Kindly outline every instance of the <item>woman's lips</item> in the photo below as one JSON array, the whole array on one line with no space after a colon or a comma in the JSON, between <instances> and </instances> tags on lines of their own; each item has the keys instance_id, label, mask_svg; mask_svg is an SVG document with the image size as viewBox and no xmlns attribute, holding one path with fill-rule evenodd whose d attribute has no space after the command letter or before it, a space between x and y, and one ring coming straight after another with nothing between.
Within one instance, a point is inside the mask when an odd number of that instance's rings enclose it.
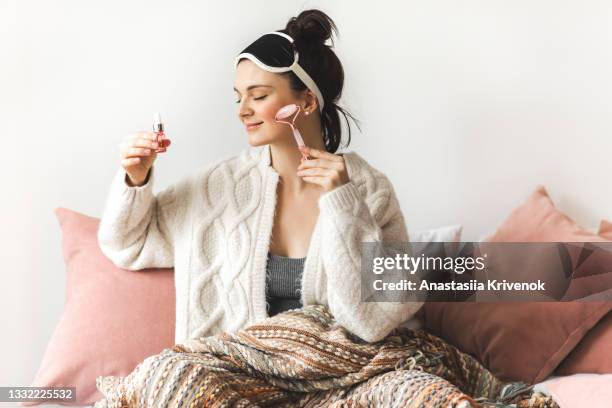
<instances>
[{"instance_id":1,"label":"woman's lips","mask_svg":"<svg viewBox=\"0 0 612 408\"><path fill-rule=\"evenodd\" d=\"M246 125L246 127L247 131L252 130L253 130L259 127L263 122L259 122L259 123L251 125Z\"/></svg>"}]
</instances>

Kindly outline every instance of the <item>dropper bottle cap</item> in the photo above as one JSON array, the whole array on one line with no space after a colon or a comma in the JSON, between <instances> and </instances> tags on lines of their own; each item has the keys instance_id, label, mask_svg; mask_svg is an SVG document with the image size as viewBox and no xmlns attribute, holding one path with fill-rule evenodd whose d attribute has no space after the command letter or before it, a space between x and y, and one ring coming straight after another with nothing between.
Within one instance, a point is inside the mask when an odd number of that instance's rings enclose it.
<instances>
[{"instance_id":1,"label":"dropper bottle cap","mask_svg":"<svg viewBox=\"0 0 612 408\"><path fill-rule=\"evenodd\" d=\"M154 132L164 132L164 126L161 120L161 116L160 113L155 113L154 115L153 124L153 128Z\"/></svg>"}]
</instances>

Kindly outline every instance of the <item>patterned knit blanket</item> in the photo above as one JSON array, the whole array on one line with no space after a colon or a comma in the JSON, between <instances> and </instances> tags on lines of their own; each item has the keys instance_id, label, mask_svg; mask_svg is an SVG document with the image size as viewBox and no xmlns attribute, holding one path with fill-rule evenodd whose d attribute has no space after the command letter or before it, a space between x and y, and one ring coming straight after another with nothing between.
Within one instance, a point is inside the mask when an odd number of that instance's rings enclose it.
<instances>
[{"instance_id":1,"label":"patterned knit blanket","mask_svg":"<svg viewBox=\"0 0 612 408\"><path fill-rule=\"evenodd\" d=\"M316 305L281 313L237 332L190 340L167 349L144 360L126 377L100 376L95 383L105 397L94 404L94 408L129 407L350 407L559 407L551 398L534 392L531 386L523 383L502 383L472 357L423 330L396 329L380 342L368 343L353 335L336 323L326 306Z\"/></svg>"}]
</instances>

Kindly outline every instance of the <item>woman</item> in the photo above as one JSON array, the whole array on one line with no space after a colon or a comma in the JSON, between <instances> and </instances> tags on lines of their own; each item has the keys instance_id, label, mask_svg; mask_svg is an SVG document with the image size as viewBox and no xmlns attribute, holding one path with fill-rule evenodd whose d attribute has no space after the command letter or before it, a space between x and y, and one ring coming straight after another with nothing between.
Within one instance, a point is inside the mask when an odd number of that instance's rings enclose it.
<instances>
[{"instance_id":1,"label":"woman","mask_svg":"<svg viewBox=\"0 0 612 408\"><path fill-rule=\"evenodd\" d=\"M95 383L105 397L95 404L95 408L156 406L299 407L424 407L479 406L474 398L531 407L558 407L550 399L537 396L526 383L503 384L472 357L421 330L393 329L412 317L422 303L361 303L361 242L408 241L404 220L390 181L355 153L335 154L341 140L338 100L342 92L343 70L336 56L325 44L335 26L324 13L311 9L290 20L284 31L262 36L237 56L235 87L239 119L247 126L248 142L256 149L223 159L153 196L155 136L145 132L129 138L122 147L122 169L117 173L100 226L99 241L105 254L122 268L174 267L177 299L176 345L144 360L127 377L99 376ZM303 161L288 127L273 121L278 109L294 102L306 113L296 120L307 146ZM292 40L300 57L294 65Z\"/></svg>"},{"instance_id":2,"label":"woman","mask_svg":"<svg viewBox=\"0 0 612 408\"><path fill-rule=\"evenodd\" d=\"M156 197L152 192L155 175L155 134L144 132L129 136L121 146L121 167L114 179L98 233L99 242L104 254L120 267L132 270L154 267L174 267L176 292L176 342L234 331L288 309L317 304L327 306L337 321L351 333L368 342L381 340L394 328L412 318L422 303L361 303L361 242L409 241L404 220L390 180L356 153L336 154L341 140L340 114L347 115L336 103L341 96L344 78L342 65L326 42L337 28L332 20L320 10L307 10L289 21L284 30L264 35L247 47L236 59L235 89L238 119L245 125L249 144L255 148L216 162L160 192ZM302 160L289 126L275 122L275 113L287 104L296 104L302 109L296 123L304 138L308 160Z\"/></svg>"}]
</instances>

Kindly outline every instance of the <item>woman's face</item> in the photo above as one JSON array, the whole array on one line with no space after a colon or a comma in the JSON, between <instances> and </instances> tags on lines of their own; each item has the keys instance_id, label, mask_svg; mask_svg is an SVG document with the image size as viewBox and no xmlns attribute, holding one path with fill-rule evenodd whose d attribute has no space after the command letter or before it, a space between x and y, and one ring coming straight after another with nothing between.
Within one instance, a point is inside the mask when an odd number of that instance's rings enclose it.
<instances>
[{"instance_id":1,"label":"woman's face","mask_svg":"<svg viewBox=\"0 0 612 408\"><path fill-rule=\"evenodd\" d=\"M296 98L290 87L289 80L284 76L266 71L260 68L250 60L244 59L237 66L234 89L238 108L237 113L239 119L245 127L250 145L257 146L273 143L280 140L292 140L290 127L285 124L275 122L275 116L279 109L285 105L294 103L301 106L302 101ZM296 124L300 123L301 115L296 119ZM247 127L248 124L260 124L253 127Z\"/></svg>"}]
</instances>

